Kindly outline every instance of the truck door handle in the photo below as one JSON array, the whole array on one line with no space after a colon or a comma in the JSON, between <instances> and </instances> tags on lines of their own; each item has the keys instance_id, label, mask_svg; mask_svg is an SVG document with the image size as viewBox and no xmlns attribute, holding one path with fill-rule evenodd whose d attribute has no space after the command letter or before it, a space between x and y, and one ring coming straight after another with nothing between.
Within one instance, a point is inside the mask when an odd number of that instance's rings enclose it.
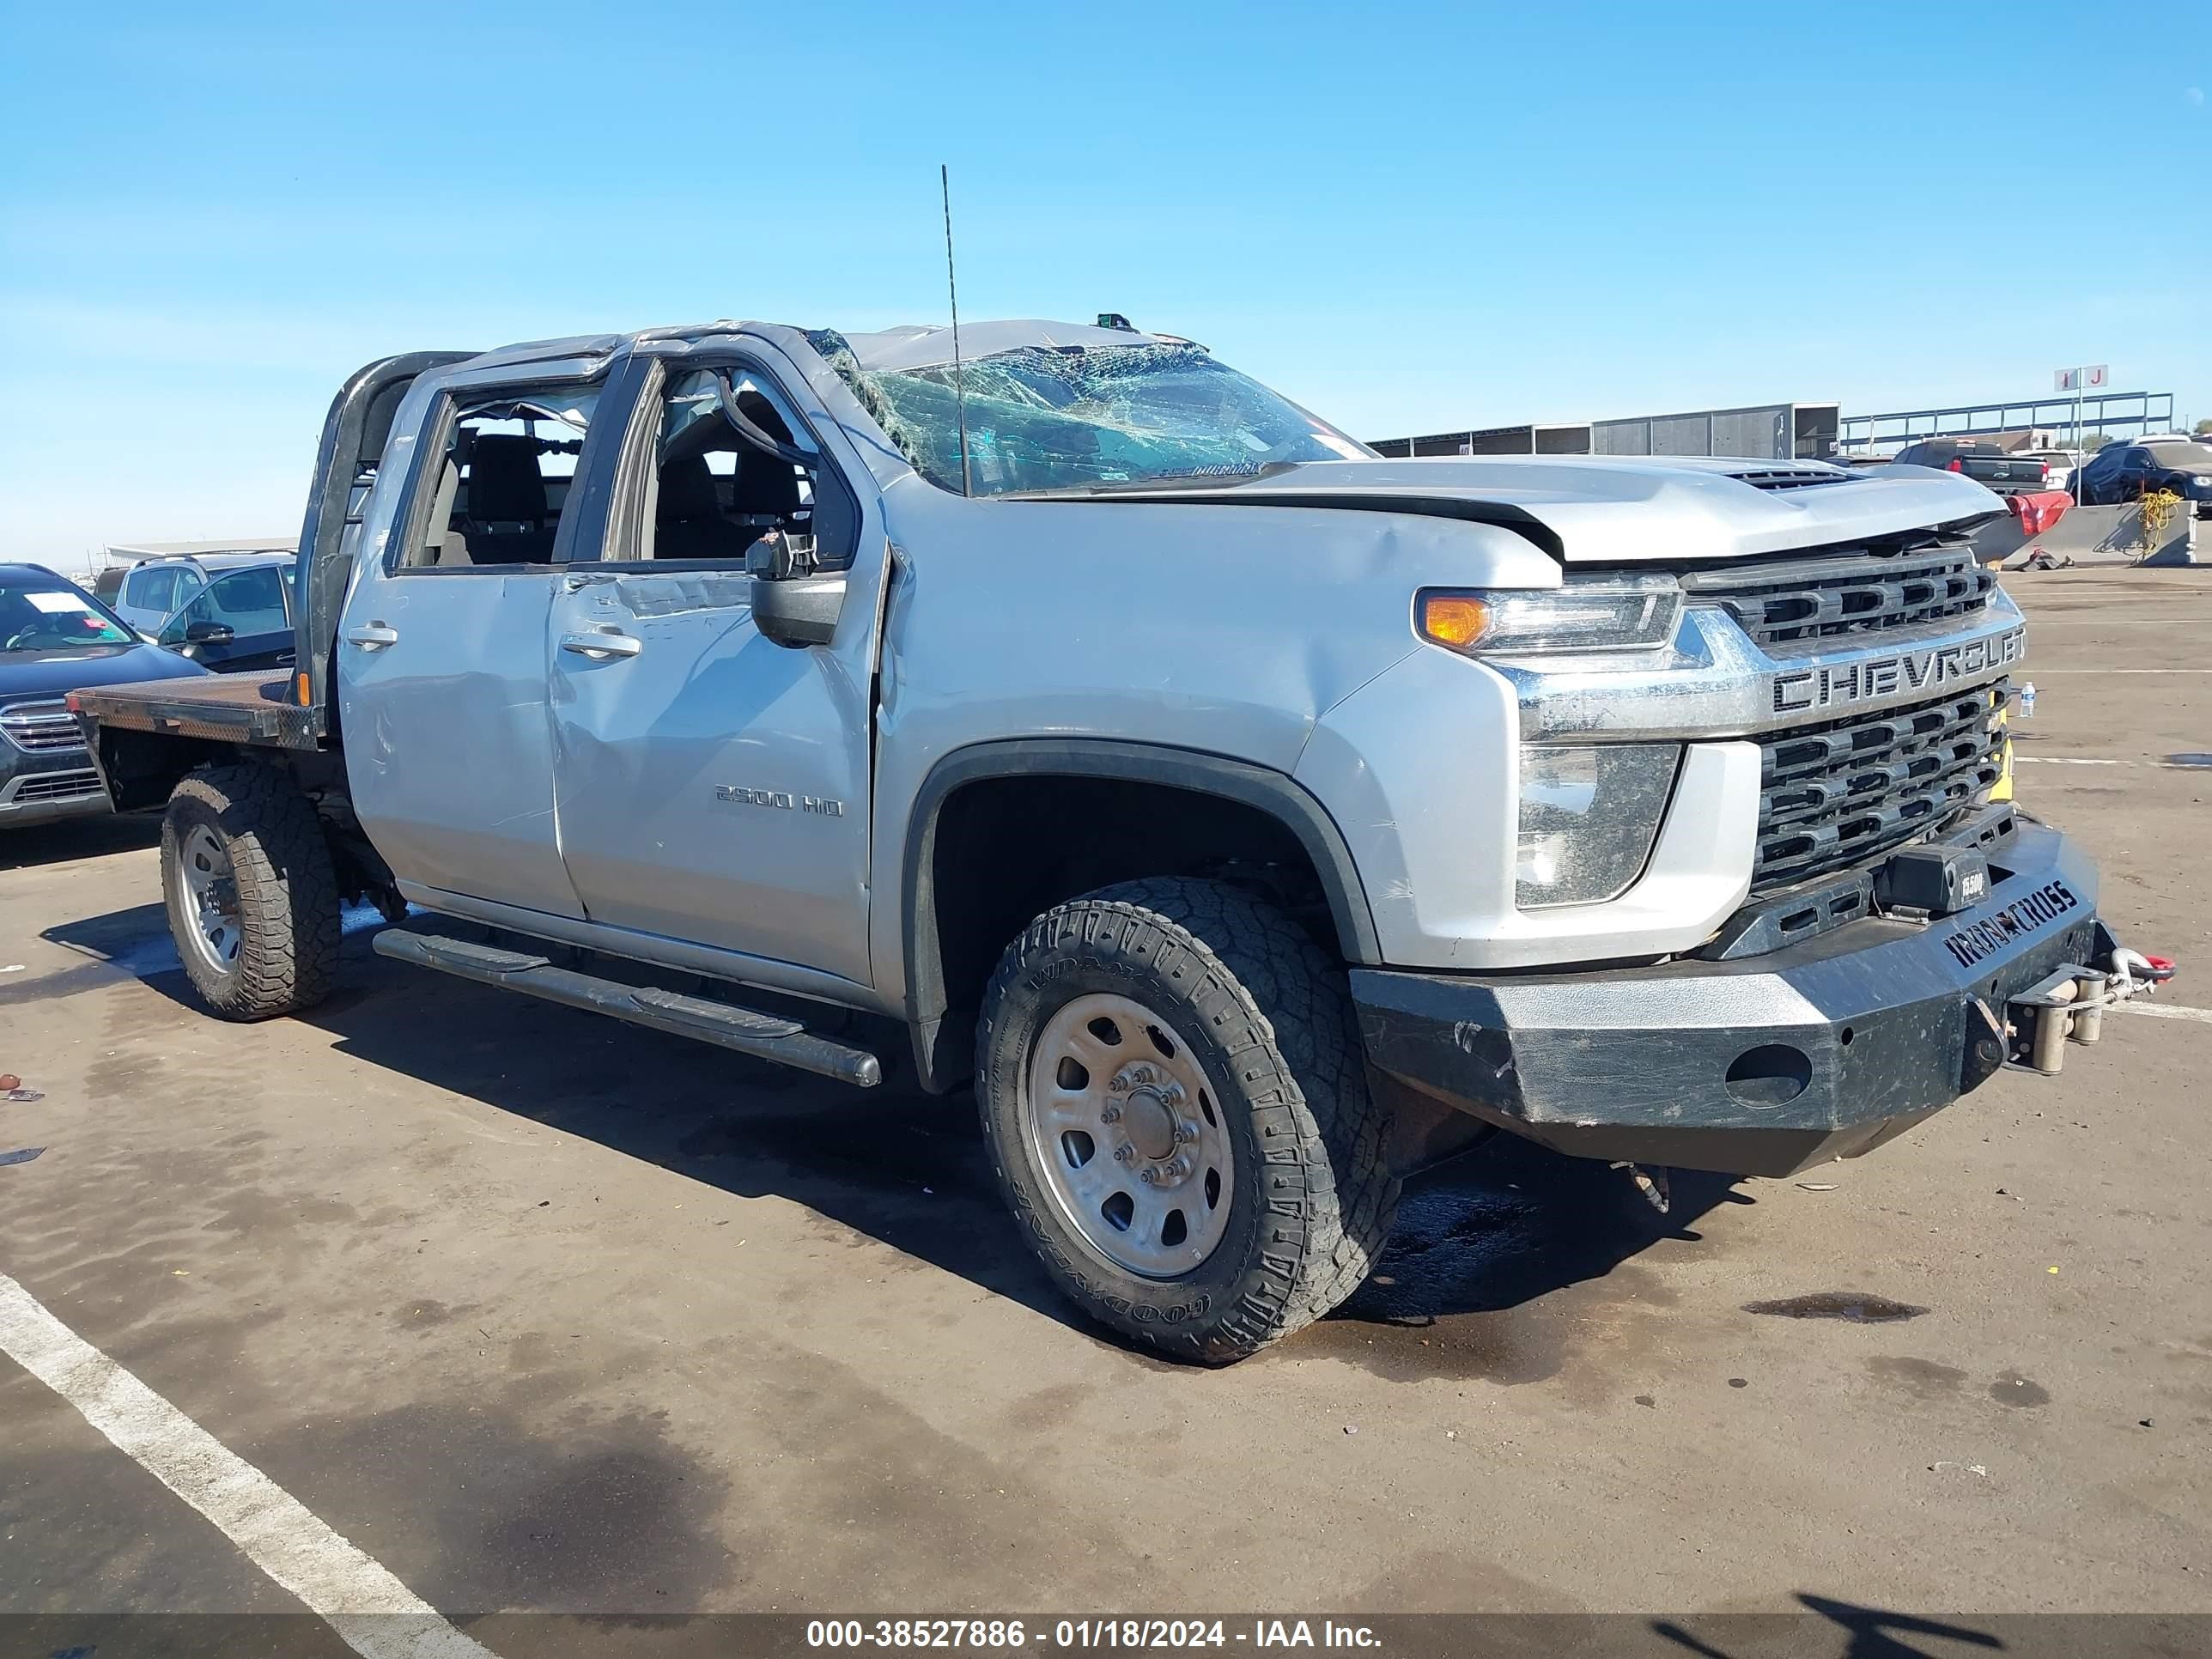
<instances>
[{"instance_id":1,"label":"truck door handle","mask_svg":"<svg viewBox=\"0 0 2212 1659\"><path fill-rule=\"evenodd\" d=\"M379 621L347 630L346 637L348 641L368 650L380 650L398 643L399 636L397 630Z\"/></svg>"},{"instance_id":2,"label":"truck door handle","mask_svg":"<svg viewBox=\"0 0 2212 1659\"><path fill-rule=\"evenodd\" d=\"M616 658L628 659L637 656L642 649L641 641L622 633L611 631L564 635L560 640L561 647L594 660L605 660Z\"/></svg>"}]
</instances>

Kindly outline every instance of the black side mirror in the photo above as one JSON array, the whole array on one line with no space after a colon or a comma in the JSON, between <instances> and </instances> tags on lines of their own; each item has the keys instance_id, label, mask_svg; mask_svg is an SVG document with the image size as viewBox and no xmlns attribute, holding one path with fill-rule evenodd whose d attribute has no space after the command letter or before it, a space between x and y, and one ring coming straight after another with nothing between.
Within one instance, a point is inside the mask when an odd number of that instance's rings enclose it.
<instances>
[{"instance_id":1,"label":"black side mirror","mask_svg":"<svg viewBox=\"0 0 2212 1659\"><path fill-rule=\"evenodd\" d=\"M831 642L845 597L848 574L842 570L778 579L755 576L751 582L751 606L754 623L761 635L793 648Z\"/></svg>"},{"instance_id":2,"label":"black side mirror","mask_svg":"<svg viewBox=\"0 0 2212 1659\"><path fill-rule=\"evenodd\" d=\"M848 574L842 570L824 572L814 569L811 545L795 545L780 532L771 532L757 540L747 550L747 569L751 575L750 600L754 624L763 637L793 648L831 642L845 597Z\"/></svg>"},{"instance_id":3,"label":"black side mirror","mask_svg":"<svg viewBox=\"0 0 2212 1659\"><path fill-rule=\"evenodd\" d=\"M209 621L195 621L187 624L185 633L185 642L191 644L223 644L232 642L235 636L234 629L228 624Z\"/></svg>"}]
</instances>

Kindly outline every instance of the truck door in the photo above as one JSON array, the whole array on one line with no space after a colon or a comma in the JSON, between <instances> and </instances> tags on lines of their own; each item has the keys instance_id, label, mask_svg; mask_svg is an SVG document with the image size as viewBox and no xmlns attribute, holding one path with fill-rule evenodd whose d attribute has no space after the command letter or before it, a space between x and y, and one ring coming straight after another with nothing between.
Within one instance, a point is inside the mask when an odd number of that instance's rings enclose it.
<instances>
[{"instance_id":1,"label":"truck door","mask_svg":"<svg viewBox=\"0 0 2212 1659\"><path fill-rule=\"evenodd\" d=\"M552 747L547 690L547 625L568 494L591 440L603 359L481 371L446 382L422 416L400 502L380 548L365 555L337 629L338 702L354 807L374 843L413 897L452 894L575 919L583 912L561 860L554 819Z\"/></svg>"},{"instance_id":2,"label":"truck door","mask_svg":"<svg viewBox=\"0 0 2212 1659\"><path fill-rule=\"evenodd\" d=\"M557 811L567 872L592 921L728 950L867 985L871 720L885 545L872 489L826 417L811 419L803 380L765 349L749 356L713 342L661 357L639 399L614 473L605 544L574 549L552 598L553 717ZM778 547L838 574L847 591L827 642L792 645L762 632L747 558L761 564Z\"/></svg>"}]
</instances>

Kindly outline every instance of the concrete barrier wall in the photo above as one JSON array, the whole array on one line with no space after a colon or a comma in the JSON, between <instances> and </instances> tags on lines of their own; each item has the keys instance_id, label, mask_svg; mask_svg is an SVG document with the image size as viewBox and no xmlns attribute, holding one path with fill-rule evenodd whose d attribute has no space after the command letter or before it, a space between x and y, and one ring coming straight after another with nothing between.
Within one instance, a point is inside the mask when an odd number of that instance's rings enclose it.
<instances>
[{"instance_id":1,"label":"concrete barrier wall","mask_svg":"<svg viewBox=\"0 0 2212 1659\"><path fill-rule=\"evenodd\" d=\"M2212 533L2207 531L2207 520L2196 516L2192 507L2185 503L2179 511L2160 546L2144 557L2140 562L2153 566L2190 565L2212 562ZM2205 544L2206 559L2200 560L2197 553L2201 544Z\"/></svg>"},{"instance_id":2,"label":"concrete barrier wall","mask_svg":"<svg viewBox=\"0 0 2212 1659\"><path fill-rule=\"evenodd\" d=\"M2020 545L2003 560L2008 567L2020 568L2040 552L2055 560L2069 558L2082 565L2194 564L2200 523L2187 503L2175 509L2155 547L2147 547L2139 504L2114 507L2075 507L2068 511L2054 527L2035 537L2021 538L2014 530L2011 538ZM1995 550L1984 542L1984 557Z\"/></svg>"}]
</instances>

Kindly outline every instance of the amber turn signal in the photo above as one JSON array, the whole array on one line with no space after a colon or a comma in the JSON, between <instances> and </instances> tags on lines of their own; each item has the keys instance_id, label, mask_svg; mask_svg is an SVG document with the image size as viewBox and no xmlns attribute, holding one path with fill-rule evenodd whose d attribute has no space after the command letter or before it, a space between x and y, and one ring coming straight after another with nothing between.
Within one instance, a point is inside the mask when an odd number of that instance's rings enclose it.
<instances>
[{"instance_id":1,"label":"amber turn signal","mask_svg":"<svg viewBox=\"0 0 2212 1659\"><path fill-rule=\"evenodd\" d=\"M1427 639L1449 647L1463 648L1479 641L1491 623L1491 606L1482 599L1466 595L1429 593L1420 597L1420 631Z\"/></svg>"}]
</instances>

